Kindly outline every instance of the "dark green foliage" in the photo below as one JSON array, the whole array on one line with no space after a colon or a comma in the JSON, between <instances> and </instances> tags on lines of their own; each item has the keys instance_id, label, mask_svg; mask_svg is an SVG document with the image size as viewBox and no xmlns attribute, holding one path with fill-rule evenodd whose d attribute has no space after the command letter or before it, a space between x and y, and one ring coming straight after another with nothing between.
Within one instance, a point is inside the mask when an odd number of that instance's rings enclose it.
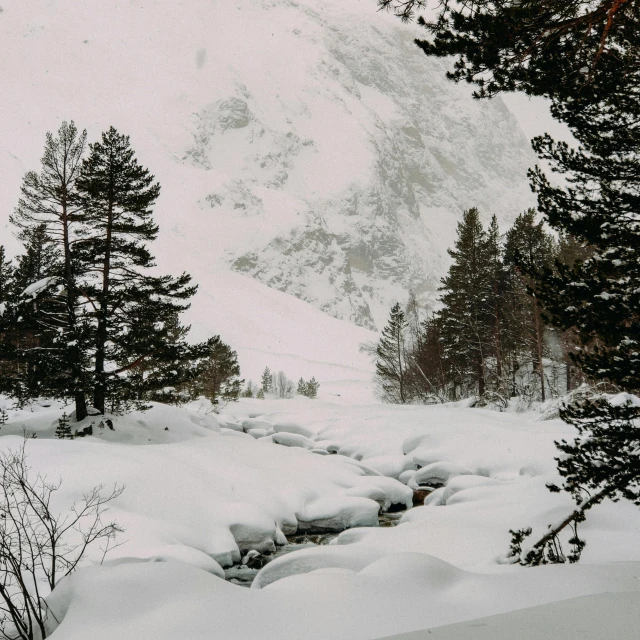
<instances>
[{"instance_id":1,"label":"dark green foliage","mask_svg":"<svg viewBox=\"0 0 640 640\"><path fill-rule=\"evenodd\" d=\"M214 406L222 402L226 403L238 400L244 380L240 379L240 369L237 359L237 353L221 340L219 336L215 336L207 342L208 355L203 360L198 368L195 380L195 388L199 395L204 395Z\"/></svg>"},{"instance_id":2,"label":"dark green foliage","mask_svg":"<svg viewBox=\"0 0 640 640\"><path fill-rule=\"evenodd\" d=\"M263 393L267 393L272 390L273 382L273 377L270 371L269 367L265 367L263 372L261 381L262 383L262 389Z\"/></svg>"},{"instance_id":3,"label":"dark green foliage","mask_svg":"<svg viewBox=\"0 0 640 640\"><path fill-rule=\"evenodd\" d=\"M550 98L552 115L569 127L578 145L554 142L548 134L533 140L534 151L565 179L554 185L538 166L530 172L532 187L538 195L538 209L561 236L569 235L589 251L587 256L537 274L535 291L554 325L574 334L580 345L572 354L576 364L595 379L606 379L632 391L640 388L640 263L638 256L640 229L637 221L640 208L640 161L637 150L640 146L640 97L637 88L640 84L640 3L634 0L508 0L504 2L481 0L469 3L447 0L433 4L437 15L432 22L421 21L431 39L417 42L428 55L458 57L449 78L471 82L477 86L476 97L489 97L503 91L518 91ZM380 0L380 5L393 9L406 20L416 8L431 4L422 0Z\"/></svg>"},{"instance_id":4,"label":"dark green foliage","mask_svg":"<svg viewBox=\"0 0 640 640\"><path fill-rule=\"evenodd\" d=\"M407 348L406 339L407 325L404 313L398 302L391 309L388 323L384 328L379 342L376 349L376 373L382 396L385 401L397 403L405 403L409 401L407 386Z\"/></svg>"},{"instance_id":5,"label":"dark green foliage","mask_svg":"<svg viewBox=\"0 0 640 640\"><path fill-rule=\"evenodd\" d=\"M624 77L637 70L640 8L634 0L483 0L464 2L454 0L378 0L381 7L392 9L403 19L412 19L416 9L427 7L435 9L433 20L418 19L429 33L429 39L416 42L427 54L442 57L456 56L456 60L449 77L456 81L464 80L476 84L479 97L491 96L502 91L522 91L527 94L565 100L597 88L607 89L612 77Z\"/></svg>"},{"instance_id":6,"label":"dark green foliage","mask_svg":"<svg viewBox=\"0 0 640 640\"><path fill-rule=\"evenodd\" d=\"M309 381L305 381L301 377L298 382L297 391L298 395L303 395L309 398L313 399L317 397L317 392L320 385L313 376Z\"/></svg>"},{"instance_id":7,"label":"dark green foliage","mask_svg":"<svg viewBox=\"0 0 640 640\"><path fill-rule=\"evenodd\" d=\"M0 407L0 427L6 424L8 420L8 415L3 406L1 409Z\"/></svg>"},{"instance_id":8,"label":"dark green foliage","mask_svg":"<svg viewBox=\"0 0 640 640\"><path fill-rule=\"evenodd\" d=\"M58 425L55 434L57 438L62 439L73 439L74 437L71 430L69 418L65 412L62 416L58 421Z\"/></svg>"},{"instance_id":9,"label":"dark green foliage","mask_svg":"<svg viewBox=\"0 0 640 640\"><path fill-rule=\"evenodd\" d=\"M256 394L256 398L259 399L265 399L265 395L264 390L261 386Z\"/></svg>"},{"instance_id":10,"label":"dark green foliage","mask_svg":"<svg viewBox=\"0 0 640 640\"><path fill-rule=\"evenodd\" d=\"M197 291L186 273L178 277L152 275L149 271L155 264L146 244L156 238L159 229L152 221L152 209L161 189L148 170L138 164L128 137L120 134L113 127L102 135L102 142L90 144L90 154L83 164L77 187L87 218L87 223L82 232L82 258L98 276L90 295L94 302L92 314L95 319L93 358L94 362L93 405L103 414L109 398L118 397L134 378L123 374L145 361L161 362L188 357L186 345L182 341L168 345L171 320L190 305L185 301ZM162 378L157 381L157 389L180 381ZM111 362L117 365L116 371L109 370L106 365Z\"/></svg>"},{"instance_id":11,"label":"dark green foliage","mask_svg":"<svg viewBox=\"0 0 640 640\"><path fill-rule=\"evenodd\" d=\"M83 221L83 213L77 199L76 186L86 142L86 132L79 133L74 123L63 122L56 138L52 133L47 133L40 173L28 172L23 179L20 200L11 220L17 229L27 252L19 259L16 274L16 294L35 282L47 278L48 286L40 290L16 315L18 333L32 338L26 350L15 355L30 360L26 369L29 380L16 379L16 384L28 398L43 393L57 397L69 397L75 400L77 420L85 417L88 362L87 343L88 327L81 317L85 300L81 300L77 280L77 258L74 246L78 225Z\"/></svg>"},{"instance_id":12,"label":"dark green foliage","mask_svg":"<svg viewBox=\"0 0 640 640\"><path fill-rule=\"evenodd\" d=\"M444 356L456 379L453 384L471 389L473 380L478 395L483 395L486 388L486 359L493 350L495 320L493 307L492 274L493 266L489 264L488 237L482 226L477 208L464 211L462 222L458 224L458 235L453 249L447 251L454 261L446 277L441 280L443 310L440 314L440 333L444 348Z\"/></svg>"},{"instance_id":13,"label":"dark green foliage","mask_svg":"<svg viewBox=\"0 0 640 640\"><path fill-rule=\"evenodd\" d=\"M186 273L176 278L151 274L155 262L146 244L156 238L158 230L152 219L152 208L161 190L151 174L137 163L128 138L112 128L103 134L101 142L90 145L88 158L83 159L86 135L78 133L74 124L63 123L56 137L48 133L40 175L30 171L25 177L20 202L12 219L26 248L12 275L12 298L8 313L0 322L0 366L14 368L3 379L3 384L20 403L39 395L74 399L77 421L87 416L87 395L100 413L140 408L150 399L177 402L187 399L184 388L195 375L197 363L209 353L209 345L189 345L186 341L187 327L182 327L177 319L196 290ZM41 285L36 292L30 285L40 280Z\"/></svg>"},{"instance_id":14,"label":"dark green foliage","mask_svg":"<svg viewBox=\"0 0 640 640\"><path fill-rule=\"evenodd\" d=\"M565 440L555 443L562 455L556 458L559 473L564 479L562 487L552 484L547 485L551 492L565 491L570 494L577 505L576 509L559 524L552 527L525 552L522 547L523 540L531 534L531 529L512 531L511 556L523 565L532 566L549 563L577 562L586 544L578 535L578 524L585 521L587 511L607 498L617 501L624 497L640 507L640 398L623 393L613 397L580 389L573 393L573 400L561 408L560 415L563 420L577 429L578 435L572 443ZM567 526L572 533L567 543L571 545L571 552L564 556L559 535Z\"/></svg>"}]
</instances>

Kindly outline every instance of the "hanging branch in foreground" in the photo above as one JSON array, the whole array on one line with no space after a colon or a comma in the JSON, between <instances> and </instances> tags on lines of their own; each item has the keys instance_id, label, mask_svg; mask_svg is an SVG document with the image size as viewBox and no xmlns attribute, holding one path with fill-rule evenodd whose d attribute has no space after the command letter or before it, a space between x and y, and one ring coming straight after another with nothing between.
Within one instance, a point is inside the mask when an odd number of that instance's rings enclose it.
<instances>
[{"instance_id":1,"label":"hanging branch in foreground","mask_svg":"<svg viewBox=\"0 0 640 640\"><path fill-rule=\"evenodd\" d=\"M587 511L607 498L617 501L623 497L640 507L640 398L624 393L612 396L581 393L574 401L561 409L560 416L564 421L576 427L578 435L572 444L564 440L555 444L562 454L557 460L559 473L565 480L562 487L552 484L547 487L553 492L568 491L578 507L560 523L550 526L547 532L532 545L527 547L522 543L532 534L531 528L510 531L512 537L509 558L513 561L528 566L552 563L577 562L586 543L578 535L577 526L585 520ZM563 551L559 535L568 526L573 533L568 542L573 548L567 556Z\"/></svg>"},{"instance_id":2,"label":"hanging branch in foreground","mask_svg":"<svg viewBox=\"0 0 640 640\"><path fill-rule=\"evenodd\" d=\"M43 598L54 589L59 580L75 571L90 547L99 546L103 559L110 550L117 546L116 535L123 531L115 522L103 520L108 504L122 493L123 488L115 486L111 491L103 493L104 487L100 485L93 488L63 514L52 513L52 498L61 485L61 481L52 482L42 475L30 473L24 444L19 450L0 452L0 638L7 640L40 640L47 637L49 611Z\"/></svg>"}]
</instances>

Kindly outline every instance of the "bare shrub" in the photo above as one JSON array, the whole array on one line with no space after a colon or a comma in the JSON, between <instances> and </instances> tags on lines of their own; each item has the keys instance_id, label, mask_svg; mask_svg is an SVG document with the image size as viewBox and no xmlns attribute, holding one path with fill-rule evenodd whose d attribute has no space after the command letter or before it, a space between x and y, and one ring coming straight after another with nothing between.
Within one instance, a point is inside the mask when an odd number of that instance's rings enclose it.
<instances>
[{"instance_id":1,"label":"bare shrub","mask_svg":"<svg viewBox=\"0 0 640 640\"><path fill-rule=\"evenodd\" d=\"M114 522L103 522L103 516L108 509L107 504L122 493L123 487L114 486L108 493L103 493L103 485L96 486L83 496L80 501L71 505L66 513L54 514L51 509L53 495L60 489L61 481L50 482L45 476L30 473L24 444L18 449L0 453L0 632L0 638L7 640L40 640L47 637L46 623L49 612L43 597L53 590L59 580L75 571L91 545L99 545L103 559L109 550L117 546L115 538L122 529Z\"/></svg>"}]
</instances>

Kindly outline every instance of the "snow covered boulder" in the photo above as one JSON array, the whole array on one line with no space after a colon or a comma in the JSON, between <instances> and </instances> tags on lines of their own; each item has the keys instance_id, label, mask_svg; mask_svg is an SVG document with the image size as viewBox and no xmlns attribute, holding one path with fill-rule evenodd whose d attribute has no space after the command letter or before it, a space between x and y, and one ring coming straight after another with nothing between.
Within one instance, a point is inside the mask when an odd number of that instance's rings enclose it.
<instances>
[{"instance_id":1,"label":"snow covered boulder","mask_svg":"<svg viewBox=\"0 0 640 640\"><path fill-rule=\"evenodd\" d=\"M413 478L413 482L418 486L429 486L434 487L446 485L451 478L462 475L473 475L473 472L467 468L450 462L437 462L428 465L418 470Z\"/></svg>"},{"instance_id":2,"label":"snow covered boulder","mask_svg":"<svg viewBox=\"0 0 640 640\"><path fill-rule=\"evenodd\" d=\"M310 450L315 448L315 443L304 436L292 433L280 432L282 433L275 433L270 436L274 443L289 447L296 447Z\"/></svg>"},{"instance_id":3,"label":"snow covered boulder","mask_svg":"<svg viewBox=\"0 0 640 640\"><path fill-rule=\"evenodd\" d=\"M410 456L399 455L397 456L390 455L388 456L381 456L366 458L362 460L365 465L380 472L383 476L399 479L403 472L417 469L417 465Z\"/></svg>"},{"instance_id":4,"label":"snow covered boulder","mask_svg":"<svg viewBox=\"0 0 640 640\"><path fill-rule=\"evenodd\" d=\"M266 565L257 575L252 585L252 589L261 589L286 577L303 574L322 569L346 569L352 571L359 571L380 558L385 553L379 550L351 545L346 546L325 545L298 551L281 557Z\"/></svg>"},{"instance_id":5,"label":"snow covered boulder","mask_svg":"<svg viewBox=\"0 0 640 640\"><path fill-rule=\"evenodd\" d=\"M264 437L270 435L269 431L265 429L258 428L248 429L247 434L249 435L256 439Z\"/></svg>"},{"instance_id":6,"label":"snow covered boulder","mask_svg":"<svg viewBox=\"0 0 640 640\"><path fill-rule=\"evenodd\" d=\"M303 436L307 438L311 438L315 435L312 430L298 423L292 422L278 422L273 424L273 428L276 433L290 433L299 435Z\"/></svg>"},{"instance_id":7,"label":"snow covered boulder","mask_svg":"<svg viewBox=\"0 0 640 640\"><path fill-rule=\"evenodd\" d=\"M311 531L320 532L337 532L354 527L372 527L378 525L378 514L380 507L376 501L363 497L344 496L318 499L306 505L296 513L299 532Z\"/></svg>"},{"instance_id":8,"label":"snow covered boulder","mask_svg":"<svg viewBox=\"0 0 640 640\"><path fill-rule=\"evenodd\" d=\"M242 421L242 426L244 431L247 432L252 429L262 429L267 430L271 429L273 425L268 421L256 418L249 418Z\"/></svg>"},{"instance_id":9,"label":"snow covered boulder","mask_svg":"<svg viewBox=\"0 0 640 640\"><path fill-rule=\"evenodd\" d=\"M363 456L362 452L359 449L358 445L351 444L347 444L340 447L337 452L339 455L355 459L355 460L360 461L362 460Z\"/></svg>"},{"instance_id":10,"label":"snow covered boulder","mask_svg":"<svg viewBox=\"0 0 640 640\"><path fill-rule=\"evenodd\" d=\"M387 511L394 506L408 509L412 507L413 490L393 478L382 476L364 476L360 480L357 486L347 491L348 495L368 497L380 503L382 511ZM382 501L372 496L382 494ZM368 490L372 495L367 495Z\"/></svg>"},{"instance_id":11,"label":"snow covered boulder","mask_svg":"<svg viewBox=\"0 0 640 640\"><path fill-rule=\"evenodd\" d=\"M442 499L445 504L450 504L450 499L457 494L468 490L480 487L494 486L500 484L500 482L494 479L475 475L460 475L450 480L445 488Z\"/></svg>"},{"instance_id":12,"label":"snow covered boulder","mask_svg":"<svg viewBox=\"0 0 640 640\"><path fill-rule=\"evenodd\" d=\"M234 420L223 417L218 416L218 421L220 424L221 428L225 428L239 432L244 432L244 429L242 425Z\"/></svg>"}]
</instances>

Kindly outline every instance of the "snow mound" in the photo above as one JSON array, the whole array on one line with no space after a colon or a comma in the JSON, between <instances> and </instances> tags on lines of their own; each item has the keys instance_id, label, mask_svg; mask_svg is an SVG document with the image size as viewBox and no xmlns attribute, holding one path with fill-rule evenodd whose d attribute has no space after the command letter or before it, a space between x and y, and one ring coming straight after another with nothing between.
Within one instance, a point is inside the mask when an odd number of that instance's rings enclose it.
<instances>
[{"instance_id":1,"label":"snow mound","mask_svg":"<svg viewBox=\"0 0 640 640\"><path fill-rule=\"evenodd\" d=\"M450 479L462 475L474 475L470 469L454 463L448 462L437 462L428 465L418 470L413 477L413 482L420 486L432 486L447 485Z\"/></svg>"},{"instance_id":2,"label":"snow mound","mask_svg":"<svg viewBox=\"0 0 640 640\"><path fill-rule=\"evenodd\" d=\"M272 441L277 444L289 447L297 447L309 450L315 448L315 443L305 436L287 432L279 432L271 435Z\"/></svg>"},{"instance_id":3,"label":"snow mound","mask_svg":"<svg viewBox=\"0 0 640 640\"><path fill-rule=\"evenodd\" d=\"M295 434L303 436L307 438L311 438L315 435L312 430L298 423L290 422L277 422L273 424L273 430L277 433L288 433Z\"/></svg>"},{"instance_id":4,"label":"snow mound","mask_svg":"<svg viewBox=\"0 0 640 640\"><path fill-rule=\"evenodd\" d=\"M366 497L347 496L337 498L325 498L314 501L306 505L296 513L299 531L314 531L318 532L331 531L341 531L348 528L364 526L374 527L378 525L377 517L380 507L377 502Z\"/></svg>"}]
</instances>

